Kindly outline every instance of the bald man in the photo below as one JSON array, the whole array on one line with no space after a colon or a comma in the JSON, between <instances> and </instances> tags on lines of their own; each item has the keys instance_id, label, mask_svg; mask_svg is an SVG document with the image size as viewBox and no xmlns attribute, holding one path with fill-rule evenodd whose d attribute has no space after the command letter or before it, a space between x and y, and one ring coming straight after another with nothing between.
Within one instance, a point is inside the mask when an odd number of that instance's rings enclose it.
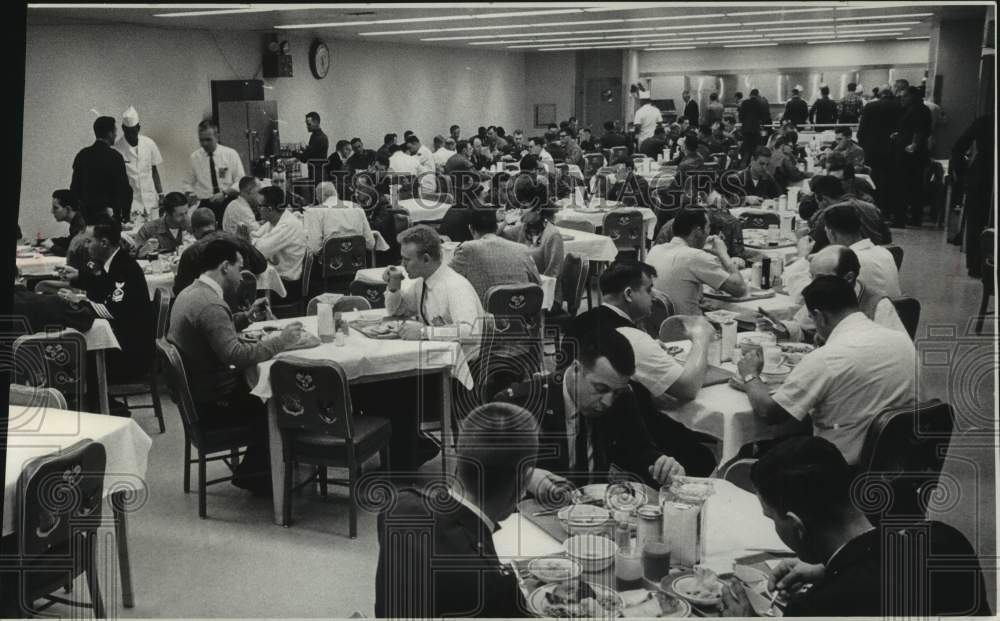
<instances>
[{"instance_id":1,"label":"bald man","mask_svg":"<svg viewBox=\"0 0 1000 621\"><path fill-rule=\"evenodd\" d=\"M829 245L809 258L809 268L812 279L824 275L838 276L853 285L859 304L859 309L870 319L881 326L902 332L907 333L890 299L882 292L872 287L866 286L860 274L861 269L857 254L848 247L839 245ZM803 341L806 333L815 331L815 327L804 304L798 310L791 321L782 321L765 311L761 310L760 328L773 332L781 339Z\"/></svg>"},{"instance_id":2,"label":"bald man","mask_svg":"<svg viewBox=\"0 0 1000 621\"><path fill-rule=\"evenodd\" d=\"M376 243L366 212L352 202L340 199L335 185L330 182L322 182L316 186L315 195L319 204L305 210L304 217L307 245L316 253L322 252L323 243L329 238L336 237L363 236L368 249L374 248Z\"/></svg>"}]
</instances>

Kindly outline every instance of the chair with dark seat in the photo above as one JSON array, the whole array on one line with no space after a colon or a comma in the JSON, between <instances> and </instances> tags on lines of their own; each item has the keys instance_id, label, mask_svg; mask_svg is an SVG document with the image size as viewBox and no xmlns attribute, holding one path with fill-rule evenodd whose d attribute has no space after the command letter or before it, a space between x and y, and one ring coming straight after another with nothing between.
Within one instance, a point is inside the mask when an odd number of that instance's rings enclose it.
<instances>
[{"instance_id":1,"label":"chair with dark seat","mask_svg":"<svg viewBox=\"0 0 1000 621\"><path fill-rule=\"evenodd\" d=\"M357 280L353 280L349 286L349 294L353 296L359 296L365 298L369 303L372 308L385 308L385 294L387 283L370 283Z\"/></svg>"},{"instance_id":2,"label":"chair with dark seat","mask_svg":"<svg viewBox=\"0 0 1000 621\"><path fill-rule=\"evenodd\" d=\"M776 213L768 212L762 213L746 213L739 217L740 222L743 229L767 229L771 226L780 226L780 216Z\"/></svg>"},{"instance_id":3,"label":"chair with dark seat","mask_svg":"<svg viewBox=\"0 0 1000 621\"><path fill-rule=\"evenodd\" d=\"M248 311L256 299L258 287L257 276L248 270L241 271L241 281L237 289L236 296L236 310L244 312Z\"/></svg>"},{"instance_id":4,"label":"chair with dark seat","mask_svg":"<svg viewBox=\"0 0 1000 621\"><path fill-rule=\"evenodd\" d=\"M325 240L321 251L320 258L324 291L345 291L359 269L363 269L369 266L369 252L366 246L364 237L359 235L343 237L332 237ZM331 289L331 282L335 283L335 289Z\"/></svg>"},{"instance_id":5,"label":"chair with dark seat","mask_svg":"<svg viewBox=\"0 0 1000 621\"><path fill-rule=\"evenodd\" d=\"M108 385L108 393L110 398L121 398L130 411L152 409L157 420L159 432L164 434L165 428L160 392L159 375L161 368L158 356L154 356L153 363L150 368L148 381L140 381L132 383L112 384ZM155 333L153 338L159 338L165 335L169 319L170 297L170 291L159 286L154 293ZM129 397L136 397L150 395L150 402L138 404L129 403ZM254 287L256 287L256 278L254 277Z\"/></svg>"},{"instance_id":6,"label":"chair with dark seat","mask_svg":"<svg viewBox=\"0 0 1000 621\"><path fill-rule=\"evenodd\" d=\"M411 221L409 213L407 210L400 208L393 208L388 211L393 215L395 228L396 232L401 232L411 227Z\"/></svg>"},{"instance_id":7,"label":"chair with dark seat","mask_svg":"<svg viewBox=\"0 0 1000 621\"><path fill-rule=\"evenodd\" d=\"M859 474L852 486L851 499L876 524L886 518L924 519L928 503L938 485L951 437L954 421L953 409L947 404L935 399L923 403L888 409L877 414L868 428L861 452L858 468ZM947 494L957 494L961 491L956 488Z\"/></svg>"},{"instance_id":8,"label":"chair with dark seat","mask_svg":"<svg viewBox=\"0 0 1000 621\"><path fill-rule=\"evenodd\" d=\"M659 338L660 333L660 329L664 321L675 314L675 307L667 295L654 289L650 315L639 321L638 327L648 333L651 337L655 339Z\"/></svg>"},{"instance_id":9,"label":"chair with dark seat","mask_svg":"<svg viewBox=\"0 0 1000 621\"><path fill-rule=\"evenodd\" d=\"M317 314L318 304L323 303L332 305L345 296L343 294L335 293L322 293L309 300L306 307L306 316L316 316Z\"/></svg>"},{"instance_id":10,"label":"chair with dark seat","mask_svg":"<svg viewBox=\"0 0 1000 621\"><path fill-rule=\"evenodd\" d=\"M975 328L976 334L981 334L985 318L989 305L989 299L995 295L995 287L996 267L993 247L994 243L995 229L989 228L982 232L979 239L981 256L983 261L981 276L983 284L982 296Z\"/></svg>"},{"instance_id":11,"label":"chair with dark seat","mask_svg":"<svg viewBox=\"0 0 1000 621\"><path fill-rule=\"evenodd\" d=\"M60 392L53 388L39 388L17 384L9 384L9 405L14 406L34 407L60 409L65 410L67 406L66 400Z\"/></svg>"},{"instance_id":12,"label":"chair with dark seat","mask_svg":"<svg viewBox=\"0 0 1000 621\"><path fill-rule=\"evenodd\" d=\"M60 451L32 459L25 464L18 478L13 507L9 508L15 515L15 534L3 538L0 554L16 567L18 571L6 571L0 587L0 612L6 617L46 616L41 613L55 603L93 609L95 618L105 618L104 602L99 588L97 556L98 529L101 525L106 458L105 446L91 440L82 440ZM53 595L56 591L69 585L81 574L85 574L90 602L77 602ZM47 602L36 608L33 603L43 598Z\"/></svg>"},{"instance_id":13,"label":"chair with dark seat","mask_svg":"<svg viewBox=\"0 0 1000 621\"><path fill-rule=\"evenodd\" d=\"M240 449L256 441L258 432L252 424L236 426L205 428L196 409L190 391L183 362L179 350L165 338L160 338L156 344L160 354L163 358L171 396L180 413L184 429L184 492L190 493L190 464L198 464L198 475L199 517L207 518L207 486L230 481L232 476L220 478L209 481L206 475L208 461L223 461L233 472L239 463ZM192 445L199 453L196 459L191 458Z\"/></svg>"},{"instance_id":14,"label":"chair with dark seat","mask_svg":"<svg viewBox=\"0 0 1000 621\"><path fill-rule=\"evenodd\" d=\"M588 153L583 156L584 159L582 168L582 172L585 178L588 179L594 175L601 168L605 166L606 162L605 156L601 153Z\"/></svg>"},{"instance_id":15,"label":"chair with dark seat","mask_svg":"<svg viewBox=\"0 0 1000 621\"><path fill-rule=\"evenodd\" d=\"M683 315L671 315L660 324L657 337L660 341L666 343L688 339L687 329L684 327Z\"/></svg>"},{"instance_id":16,"label":"chair with dark seat","mask_svg":"<svg viewBox=\"0 0 1000 621\"><path fill-rule=\"evenodd\" d=\"M890 299L901 321L912 339L915 339L919 322L921 307L919 300L911 297L901 296Z\"/></svg>"},{"instance_id":17,"label":"chair with dark seat","mask_svg":"<svg viewBox=\"0 0 1000 621\"><path fill-rule=\"evenodd\" d=\"M498 285L491 287L486 291L484 308L493 318L492 325L495 336L513 348L529 352L539 371L542 366L542 336L544 332L544 313L543 302L544 294L540 286L535 284L513 285ZM492 391L486 394L492 394L497 391Z\"/></svg>"},{"instance_id":18,"label":"chair with dark seat","mask_svg":"<svg viewBox=\"0 0 1000 621\"><path fill-rule=\"evenodd\" d=\"M301 284L301 290L298 298L293 301L281 304L271 304L271 308L276 317L281 318L289 318L303 315L309 294L312 271L315 263L315 256L313 252L307 248L303 257L300 282Z\"/></svg>"},{"instance_id":19,"label":"chair with dark seat","mask_svg":"<svg viewBox=\"0 0 1000 621\"><path fill-rule=\"evenodd\" d=\"M610 213L606 214L603 221L602 231L603 235L610 237L619 251L619 257L623 253L635 253L635 260L643 261L645 257L645 233L642 213L634 210L615 210Z\"/></svg>"},{"instance_id":20,"label":"chair with dark seat","mask_svg":"<svg viewBox=\"0 0 1000 621\"><path fill-rule=\"evenodd\" d=\"M734 458L734 459L719 467L718 473L719 477L750 493L755 494L756 489L750 477L750 472L754 463L758 460L754 458Z\"/></svg>"},{"instance_id":21,"label":"chair with dark seat","mask_svg":"<svg viewBox=\"0 0 1000 621\"><path fill-rule=\"evenodd\" d=\"M894 244L886 244L882 246L889 251L892 256L896 266L898 271L901 267L903 260L904 253L903 248Z\"/></svg>"},{"instance_id":22,"label":"chair with dark seat","mask_svg":"<svg viewBox=\"0 0 1000 621\"><path fill-rule=\"evenodd\" d=\"M292 476L295 462L318 466L316 475L305 483L318 479L322 495L326 496L328 480L327 467L347 468L348 478L333 483L347 486L350 500L350 537L355 539L357 532L357 508L356 491L362 463L379 453L382 469L389 468L389 444L391 425L387 419L369 415L355 417L346 375L342 367L335 362L288 357L275 361L271 369L270 381L277 408L277 424L282 431L285 460L283 526L291 525Z\"/></svg>"},{"instance_id":23,"label":"chair with dark seat","mask_svg":"<svg viewBox=\"0 0 1000 621\"><path fill-rule=\"evenodd\" d=\"M85 337L79 332L72 329L63 332L41 333L18 337L13 344L14 379L17 383L36 388L54 388L62 394L67 404L67 409L86 411L87 377L87 347Z\"/></svg>"},{"instance_id":24,"label":"chair with dark seat","mask_svg":"<svg viewBox=\"0 0 1000 621\"><path fill-rule=\"evenodd\" d=\"M603 149L602 152L607 162L608 166L612 166L616 164L623 163L628 159L628 148L624 146L617 146L610 149Z\"/></svg>"},{"instance_id":25,"label":"chair with dark seat","mask_svg":"<svg viewBox=\"0 0 1000 621\"><path fill-rule=\"evenodd\" d=\"M335 302L333 306L332 311L336 313L338 312L342 313L355 311L370 310L371 306L366 297L349 295L343 297Z\"/></svg>"},{"instance_id":26,"label":"chair with dark seat","mask_svg":"<svg viewBox=\"0 0 1000 621\"><path fill-rule=\"evenodd\" d=\"M578 313L584 296L590 294L588 289L590 262L585 260L573 253L566 253L559 279L562 296L563 306L554 308L547 318L547 324L555 328L558 332L556 336L556 351L559 351L561 336Z\"/></svg>"}]
</instances>

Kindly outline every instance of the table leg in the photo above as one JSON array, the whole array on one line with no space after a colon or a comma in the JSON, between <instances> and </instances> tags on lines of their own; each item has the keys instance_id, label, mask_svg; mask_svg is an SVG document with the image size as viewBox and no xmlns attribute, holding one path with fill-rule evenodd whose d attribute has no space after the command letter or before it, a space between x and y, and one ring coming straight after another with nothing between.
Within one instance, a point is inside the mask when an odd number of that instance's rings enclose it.
<instances>
[{"instance_id":1,"label":"table leg","mask_svg":"<svg viewBox=\"0 0 1000 621\"><path fill-rule=\"evenodd\" d=\"M95 357L97 384L100 412L104 414L110 414L110 406L108 392L108 384L106 360L106 355L104 350L96 350Z\"/></svg>"},{"instance_id":2,"label":"table leg","mask_svg":"<svg viewBox=\"0 0 1000 621\"><path fill-rule=\"evenodd\" d=\"M117 492L111 497L114 520L115 538L122 588L123 608L130 609L134 607L134 599L132 583L130 559L128 550L126 514L123 508L125 503L124 492Z\"/></svg>"},{"instance_id":3,"label":"table leg","mask_svg":"<svg viewBox=\"0 0 1000 621\"><path fill-rule=\"evenodd\" d=\"M280 430L277 423L277 408L276 399L272 398L268 400L268 418L269 452L271 464L274 522L279 525L283 525L284 487L285 468L284 447Z\"/></svg>"},{"instance_id":4,"label":"table leg","mask_svg":"<svg viewBox=\"0 0 1000 621\"><path fill-rule=\"evenodd\" d=\"M452 434L452 403L451 380L450 370L446 368L440 372L442 387L442 471L444 475L448 475L449 471L450 459L454 444Z\"/></svg>"}]
</instances>

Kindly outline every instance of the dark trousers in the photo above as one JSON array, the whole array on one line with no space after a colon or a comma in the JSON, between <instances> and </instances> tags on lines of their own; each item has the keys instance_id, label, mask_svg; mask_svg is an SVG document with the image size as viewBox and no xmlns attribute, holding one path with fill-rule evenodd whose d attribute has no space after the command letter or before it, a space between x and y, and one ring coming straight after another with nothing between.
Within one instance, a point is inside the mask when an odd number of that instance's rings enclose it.
<instances>
[{"instance_id":1,"label":"dark trousers","mask_svg":"<svg viewBox=\"0 0 1000 621\"><path fill-rule=\"evenodd\" d=\"M251 426L253 442L247 445L246 454L234 473L235 478L248 482L254 480L265 486L270 483L270 467L268 443L267 405L262 401L248 392L240 392L229 395L224 401L194 404L199 417L199 423L205 431L213 431L235 427Z\"/></svg>"},{"instance_id":2,"label":"dark trousers","mask_svg":"<svg viewBox=\"0 0 1000 621\"><path fill-rule=\"evenodd\" d=\"M390 443L390 460L394 472L412 473L436 454L436 445L420 433L420 423L440 420L442 398L440 377L437 373L429 376L403 378L379 382L351 385L351 396L356 416L379 416L390 420L392 427Z\"/></svg>"},{"instance_id":3,"label":"dark trousers","mask_svg":"<svg viewBox=\"0 0 1000 621\"><path fill-rule=\"evenodd\" d=\"M894 222L898 224L904 224L908 219L911 224L919 226L922 222L926 198L924 173L926 165L926 155L919 153L906 153L900 145L894 152L892 176L894 181L891 185L892 214Z\"/></svg>"},{"instance_id":4,"label":"dark trousers","mask_svg":"<svg viewBox=\"0 0 1000 621\"><path fill-rule=\"evenodd\" d=\"M751 159L753 152L761 143L761 136L759 131L757 132L742 132L741 157L742 166L748 166Z\"/></svg>"}]
</instances>

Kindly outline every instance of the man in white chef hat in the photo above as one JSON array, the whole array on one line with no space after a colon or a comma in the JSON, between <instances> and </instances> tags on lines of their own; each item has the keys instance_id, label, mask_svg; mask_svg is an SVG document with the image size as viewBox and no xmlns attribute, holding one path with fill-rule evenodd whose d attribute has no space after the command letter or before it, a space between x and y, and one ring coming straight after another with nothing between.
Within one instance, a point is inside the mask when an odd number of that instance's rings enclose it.
<instances>
[{"instance_id":1,"label":"man in white chef hat","mask_svg":"<svg viewBox=\"0 0 1000 621\"><path fill-rule=\"evenodd\" d=\"M133 199L131 209L132 214L141 214L144 219L154 218L158 216L159 201L163 194L161 183L157 167L163 162L162 157L156 143L150 138L140 134L139 115L132 105L122 115L122 134L113 147L120 152L124 158L127 175L133 191Z\"/></svg>"}]
</instances>

